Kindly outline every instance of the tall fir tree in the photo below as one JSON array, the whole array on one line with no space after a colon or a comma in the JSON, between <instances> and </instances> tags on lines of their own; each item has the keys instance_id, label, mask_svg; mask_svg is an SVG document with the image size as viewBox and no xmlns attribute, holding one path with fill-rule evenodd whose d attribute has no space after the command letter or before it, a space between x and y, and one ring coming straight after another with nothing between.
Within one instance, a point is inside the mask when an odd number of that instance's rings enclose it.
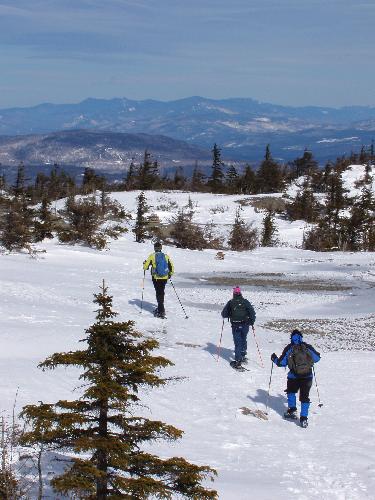
<instances>
[{"instance_id":1,"label":"tall fir tree","mask_svg":"<svg viewBox=\"0 0 375 500\"><path fill-rule=\"evenodd\" d=\"M142 191L137 198L137 212L135 224L133 231L135 235L135 242L144 242L147 234L147 224L146 213L148 212L149 208L147 204L147 200L144 192Z\"/></svg>"},{"instance_id":2,"label":"tall fir tree","mask_svg":"<svg viewBox=\"0 0 375 500\"><path fill-rule=\"evenodd\" d=\"M283 182L282 171L280 166L272 157L269 144L267 145L264 159L258 169L256 173L256 185L258 193L273 193L282 191L283 187Z\"/></svg>"},{"instance_id":3,"label":"tall fir tree","mask_svg":"<svg viewBox=\"0 0 375 500\"><path fill-rule=\"evenodd\" d=\"M205 176L201 171L199 167L198 162L196 162L192 175L191 182L191 190L197 192L204 190L205 186Z\"/></svg>"},{"instance_id":4,"label":"tall fir tree","mask_svg":"<svg viewBox=\"0 0 375 500\"><path fill-rule=\"evenodd\" d=\"M169 498L180 497L204 500L217 498L217 493L202 486L202 481L208 477L213 478L215 471L209 467L194 465L181 458L162 459L148 451L142 451L142 445L162 439L173 441L181 437L182 431L170 425L135 415L135 410L140 404L140 389L162 387L167 383L167 379L161 378L157 372L173 363L161 356L153 356L151 352L159 346L157 340L144 338L135 330L133 321L121 322L113 321L117 314L112 308L112 299L104 283L93 301L97 306L96 322L86 330L86 349L54 354L39 365L43 369L54 369L58 367L80 367L83 371L80 378L85 381L82 396L72 401L61 400L54 404L30 405L24 407L22 415L32 428L23 434L23 443L30 445L43 443L50 448L69 451L73 456L65 471L51 480L51 484L57 495L67 495L82 499L128 499Z\"/></svg>"},{"instance_id":5,"label":"tall fir tree","mask_svg":"<svg viewBox=\"0 0 375 500\"><path fill-rule=\"evenodd\" d=\"M223 169L223 163L221 157L221 151L215 142L212 151L212 165L211 176L209 180L209 186L214 194L220 192L223 190L223 180L224 176Z\"/></svg>"}]
</instances>

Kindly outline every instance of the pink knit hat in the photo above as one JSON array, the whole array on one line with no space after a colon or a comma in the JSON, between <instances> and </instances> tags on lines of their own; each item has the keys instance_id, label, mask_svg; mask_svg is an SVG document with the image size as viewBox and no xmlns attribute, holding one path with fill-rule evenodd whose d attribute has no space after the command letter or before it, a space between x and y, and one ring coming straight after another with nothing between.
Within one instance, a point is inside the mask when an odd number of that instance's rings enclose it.
<instances>
[{"instance_id":1,"label":"pink knit hat","mask_svg":"<svg viewBox=\"0 0 375 500\"><path fill-rule=\"evenodd\" d=\"M233 289L233 294L235 295L239 295L241 294L241 290L239 286L235 286Z\"/></svg>"}]
</instances>

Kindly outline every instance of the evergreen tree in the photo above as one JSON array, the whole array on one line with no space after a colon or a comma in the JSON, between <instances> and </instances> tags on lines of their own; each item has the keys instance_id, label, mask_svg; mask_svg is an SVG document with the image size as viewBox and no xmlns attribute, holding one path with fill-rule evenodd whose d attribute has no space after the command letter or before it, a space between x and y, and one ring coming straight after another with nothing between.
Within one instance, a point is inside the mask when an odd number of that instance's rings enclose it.
<instances>
[{"instance_id":1,"label":"evergreen tree","mask_svg":"<svg viewBox=\"0 0 375 500\"><path fill-rule=\"evenodd\" d=\"M138 175L138 179L139 189L143 191L144 190L149 190L155 187L159 181L158 165L157 161L151 161L151 154L147 150L144 152L144 156L143 163L139 166Z\"/></svg>"},{"instance_id":2,"label":"evergreen tree","mask_svg":"<svg viewBox=\"0 0 375 500\"><path fill-rule=\"evenodd\" d=\"M241 177L239 181L240 189L243 194L254 194L256 190L256 175L254 171L251 167L250 165L246 165L244 173Z\"/></svg>"},{"instance_id":3,"label":"evergreen tree","mask_svg":"<svg viewBox=\"0 0 375 500\"><path fill-rule=\"evenodd\" d=\"M34 224L34 240L37 242L42 241L46 238L53 238L53 230L54 218L51 212L50 207L50 203L46 195L42 200L40 208L35 212L36 218Z\"/></svg>"},{"instance_id":4,"label":"evergreen tree","mask_svg":"<svg viewBox=\"0 0 375 500\"><path fill-rule=\"evenodd\" d=\"M1 222L0 239L0 244L10 251L16 250L17 251L26 248L30 251L33 240L33 230L34 226L33 219L33 210L27 206L26 196L22 196L21 198L16 197L9 201Z\"/></svg>"},{"instance_id":5,"label":"evergreen tree","mask_svg":"<svg viewBox=\"0 0 375 500\"><path fill-rule=\"evenodd\" d=\"M205 175L200 171L197 161L196 163L192 174L191 185L191 190L195 192L198 192L203 190L205 186Z\"/></svg>"},{"instance_id":6,"label":"evergreen tree","mask_svg":"<svg viewBox=\"0 0 375 500\"><path fill-rule=\"evenodd\" d=\"M211 177L209 181L209 185L213 193L217 193L223 191L223 176L224 178L223 169L223 163L221 159L221 152L219 148L215 142L212 151L213 158L212 163L212 170Z\"/></svg>"},{"instance_id":7,"label":"evergreen tree","mask_svg":"<svg viewBox=\"0 0 375 500\"><path fill-rule=\"evenodd\" d=\"M261 238L261 246L266 247L274 247L277 243L277 227L275 223L274 213L270 210L268 210L265 215L263 219Z\"/></svg>"},{"instance_id":8,"label":"evergreen tree","mask_svg":"<svg viewBox=\"0 0 375 500\"><path fill-rule=\"evenodd\" d=\"M229 236L228 243L231 249L237 251L252 250L257 247L258 239L258 233L256 229L252 227L252 224L246 224L241 217L241 206L236 211L235 220L233 225Z\"/></svg>"},{"instance_id":9,"label":"evergreen tree","mask_svg":"<svg viewBox=\"0 0 375 500\"><path fill-rule=\"evenodd\" d=\"M94 169L88 167L84 169L82 184L82 190L83 194L95 193L95 191L104 189L105 181L103 177L96 174Z\"/></svg>"},{"instance_id":10,"label":"evergreen tree","mask_svg":"<svg viewBox=\"0 0 375 500\"><path fill-rule=\"evenodd\" d=\"M302 190L298 191L296 196L293 202L288 204L286 208L287 213L292 220L304 220L307 222L312 223L316 221L318 214L318 204L315 199L313 190L311 186L310 179L308 176L304 181Z\"/></svg>"},{"instance_id":11,"label":"evergreen tree","mask_svg":"<svg viewBox=\"0 0 375 500\"><path fill-rule=\"evenodd\" d=\"M125 188L127 192L136 188L136 169L133 160L133 158L129 166L125 180Z\"/></svg>"},{"instance_id":12,"label":"evergreen tree","mask_svg":"<svg viewBox=\"0 0 375 500\"><path fill-rule=\"evenodd\" d=\"M189 210L180 209L176 215L171 219L171 229L170 234L177 246L181 248L188 248L194 250L201 250L208 246L204 235L204 231L196 224L192 222L193 211Z\"/></svg>"},{"instance_id":13,"label":"evergreen tree","mask_svg":"<svg viewBox=\"0 0 375 500\"><path fill-rule=\"evenodd\" d=\"M100 293L96 294L94 301L98 307L95 323L86 330L86 349L54 354L39 365L43 369L54 369L58 367L80 367L83 371L80 377L85 383L82 397L72 401L61 400L54 404L30 405L23 408L22 416L31 425L31 429L23 434L23 443L30 445L44 443L50 448L65 450L74 453L71 463L61 475L53 477L51 484L56 493L82 499L123 499L171 498L179 496L192 499L217 499L216 491L206 489L200 483L207 477L211 477L216 473L211 467L194 465L181 458L162 459L148 451L142 451L142 445L157 440L164 439L173 441L181 437L182 431L165 423L135 416L134 410L140 403L139 389L165 386L167 380L157 374L158 370L173 364L162 356L152 356L151 352L159 346L155 339L145 339L135 330L133 321L114 322L117 313L112 310L112 299L103 281Z\"/></svg>"},{"instance_id":14,"label":"evergreen tree","mask_svg":"<svg viewBox=\"0 0 375 500\"><path fill-rule=\"evenodd\" d=\"M283 185L282 171L278 163L272 159L269 145L267 145L264 159L256 173L256 184L257 192L262 193L271 193L278 192L282 191Z\"/></svg>"},{"instance_id":15,"label":"evergreen tree","mask_svg":"<svg viewBox=\"0 0 375 500\"><path fill-rule=\"evenodd\" d=\"M145 214L148 212L149 208L147 204L147 200L145 195L143 191L142 191L137 198L137 212L135 226L133 230L135 237L135 242L144 242L146 237L147 231L147 219Z\"/></svg>"},{"instance_id":16,"label":"evergreen tree","mask_svg":"<svg viewBox=\"0 0 375 500\"><path fill-rule=\"evenodd\" d=\"M293 178L297 178L301 176L305 176L306 175L311 177L319 171L319 166L317 162L313 157L312 152L305 149L303 156L293 161L292 166L292 172Z\"/></svg>"},{"instance_id":17,"label":"evergreen tree","mask_svg":"<svg viewBox=\"0 0 375 500\"><path fill-rule=\"evenodd\" d=\"M181 166L180 166L175 169L175 171L173 181L173 189L175 189L179 190L184 189L186 182L186 178L183 173L183 170Z\"/></svg>"},{"instance_id":18,"label":"evergreen tree","mask_svg":"<svg viewBox=\"0 0 375 500\"><path fill-rule=\"evenodd\" d=\"M239 175L238 174L236 168L232 165L231 165L226 172L225 181L227 192L231 194L238 192Z\"/></svg>"},{"instance_id":19,"label":"evergreen tree","mask_svg":"<svg viewBox=\"0 0 375 500\"><path fill-rule=\"evenodd\" d=\"M26 188L25 168L22 161L18 167L15 184L13 190L14 195L18 197L24 194L25 194Z\"/></svg>"}]
</instances>

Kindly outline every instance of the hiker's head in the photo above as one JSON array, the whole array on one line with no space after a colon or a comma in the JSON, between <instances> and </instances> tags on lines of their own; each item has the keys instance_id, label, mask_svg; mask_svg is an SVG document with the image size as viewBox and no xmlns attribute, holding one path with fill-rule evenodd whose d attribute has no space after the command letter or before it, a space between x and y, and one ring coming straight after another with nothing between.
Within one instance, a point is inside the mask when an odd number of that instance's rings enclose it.
<instances>
[{"instance_id":1,"label":"hiker's head","mask_svg":"<svg viewBox=\"0 0 375 500\"><path fill-rule=\"evenodd\" d=\"M154 243L154 250L157 251L161 251L162 249L162 244L158 241Z\"/></svg>"},{"instance_id":2,"label":"hiker's head","mask_svg":"<svg viewBox=\"0 0 375 500\"><path fill-rule=\"evenodd\" d=\"M294 329L291 333L291 340L292 344L301 344L303 341L303 336L301 332L297 329Z\"/></svg>"},{"instance_id":3,"label":"hiker's head","mask_svg":"<svg viewBox=\"0 0 375 500\"><path fill-rule=\"evenodd\" d=\"M235 286L233 289L233 295L236 296L241 295L241 290L239 286Z\"/></svg>"}]
</instances>

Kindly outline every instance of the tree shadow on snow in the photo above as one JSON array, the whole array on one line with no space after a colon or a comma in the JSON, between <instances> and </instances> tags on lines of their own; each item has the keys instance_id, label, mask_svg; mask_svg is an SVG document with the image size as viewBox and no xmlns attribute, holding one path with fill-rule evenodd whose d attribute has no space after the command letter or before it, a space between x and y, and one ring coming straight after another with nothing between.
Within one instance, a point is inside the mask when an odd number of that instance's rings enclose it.
<instances>
[{"instance_id":1,"label":"tree shadow on snow","mask_svg":"<svg viewBox=\"0 0 375 500\"><path fill-rule=\"evenodd\" d=\"M143 301L143 310L153 313L156 307L155 304L145 301ZM139 299L132 299L128 301L129 304L134 305L140 308L141 310L142 305L142 301Z\"/></svg>"},{"instance_id":2,"label":"tree shadow on snow","mask_svg":"<svg viewBox=\"0 0 375 500\"><path fill-rule=\"evenodd\" d=\"M281 394L275 395L270 394L268 401L268 407L272 409L282 417L286 409L285 404L286 399L285 395ZM267 404L268 392L262 389L257 389L257 393L255 396L247 395L248 398L255 403L260 403L265 406Z\"/></svg>"},{"instance_id":3,"label":"tree shadow on snow","mask_svg":"<svg viewBox=\"0 0 375 500\"><path fill-rule=\"evenodd\" d=\"M229 362L233 356L233 350L227 348L221 347L219 353L218 352L218 346L210 342L208 342L206 346L203 350L205 350L209 352L213 357L217 358L218 353L219 357Z\"/></svg>"}]
</instances>

